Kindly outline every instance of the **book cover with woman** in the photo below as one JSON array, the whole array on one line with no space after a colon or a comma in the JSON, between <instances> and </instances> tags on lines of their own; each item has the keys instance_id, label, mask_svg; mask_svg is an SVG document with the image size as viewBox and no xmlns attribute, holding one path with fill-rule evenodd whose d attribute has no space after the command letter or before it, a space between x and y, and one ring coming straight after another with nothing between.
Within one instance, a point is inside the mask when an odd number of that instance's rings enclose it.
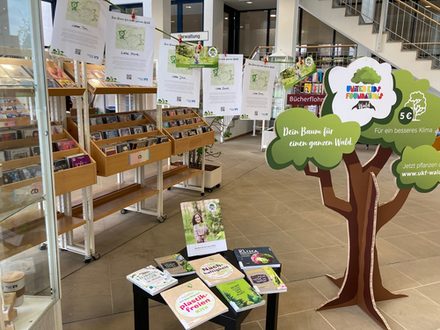
<instances>
[{"instance_id":1,"label":"book cover with woman","mask_svg":"<svg viewBox=\"0 0 440 330\"><path fill-rule=\"evenodd\" d=\"M182 218L183 220L188 256L202 255L214 253L227 250L224 228L223 226L221 212L220 204L218 199L186 202L181 203Z\"/></svg>"}]
</instances>

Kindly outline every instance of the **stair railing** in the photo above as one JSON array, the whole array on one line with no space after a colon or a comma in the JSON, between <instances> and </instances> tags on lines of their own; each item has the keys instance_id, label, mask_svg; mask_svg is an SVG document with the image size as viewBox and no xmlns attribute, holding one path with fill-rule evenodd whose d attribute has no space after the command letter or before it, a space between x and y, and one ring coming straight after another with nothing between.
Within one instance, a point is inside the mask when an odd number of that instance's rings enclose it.
<instances>
[{"instance_id":1,"label":"stair railing","mask_svg":"<svg viewBox=\"0 0 440 330\"><path fill-rule=\"evenodd\" d=\"M378 32L376 46L376 50L380 51L382 47L382 33L387 31L389 40L403 42L403 49L417 51L419 59L431 59L433 68L440 68L440 8L424 0L425 6L413 1L389 0L375 1L377 0L333 0L333 6L338 7L345 7L347 16L360 16L360 23L372 22L374 27L374 32ZM375 8L373 15L370 11L366 10L372 3ZM427 8L427 5L432 7Z\"/></svg>"}]
</instances>

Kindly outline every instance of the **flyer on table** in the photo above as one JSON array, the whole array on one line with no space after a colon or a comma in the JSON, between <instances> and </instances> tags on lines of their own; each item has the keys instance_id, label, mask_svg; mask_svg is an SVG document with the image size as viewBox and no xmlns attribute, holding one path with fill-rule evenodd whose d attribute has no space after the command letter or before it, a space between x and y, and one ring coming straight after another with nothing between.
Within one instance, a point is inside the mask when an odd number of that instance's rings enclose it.
<instances>
[{"instance_id":1,"label":"flyer on table","mask_svg":"<svg viewBox=\"0 0 440 330\"><path fill-rule=\"evenodd\" d=\"M153 86L153 49L150 45L153 43L154 33L154 28L152 19L141 16L135 16L134 21L130 15L112 12L109 12L106 34L106 80L108 81L133 85Z\"/></svg>"},{"instance_id":2,"label":"flyer on table","mask_svg":"<svg viewBox=\"0 0 440 330\"><path fill-rule=\"evenodd\" d=\"M101 64L103 59L105 39L106 19L109 8L109 4L104 1L98 0L62 0L57 2L51 46L51 53L68 57L72 59L97 64Z\"/></svg>"},{"instance_id":3,"label":"flyer on table","mask_svg":"<svg viewBox=\"0 0 440 330\"><path fill-rule=\"evenodd\" d=\"M276 72L274 64L251 60L246 60L243 76L243 99L241 119L260 120L269 120L271 117L272 97Z\"/></svg>"},{"instance_id":4,"label":"flyer on table","mask_svg":"<svg viewBox=\"0 0 440 330\"><path fill-rule=\"evenodd\" d=\"M168 39L161 40L158 69L157 103L173 106L189 107L198 108L200 99L200 85L201 73L200 69L176 68L176 60L175 47L177 43L176 41Z\"/></svg>"},{"instance_id":5,"label":"flyer on table","mask_svg":"<svg viewBox=\"0 0 440 330\"><path fill-rule=\"evenodd\" d=\"M237 115L241 114L242 92L242 73L243 55L231 55L219 55L218 63L218 67L213 69L203 69L203 112L204 116L224 116Z\"/></svg>"}]
</instances>

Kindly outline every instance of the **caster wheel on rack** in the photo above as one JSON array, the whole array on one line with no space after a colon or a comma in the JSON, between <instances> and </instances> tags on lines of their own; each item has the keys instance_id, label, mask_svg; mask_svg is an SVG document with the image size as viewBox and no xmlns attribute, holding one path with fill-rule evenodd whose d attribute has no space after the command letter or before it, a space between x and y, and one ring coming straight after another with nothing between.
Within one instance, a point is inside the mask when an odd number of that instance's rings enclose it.
<instances>
[{"instance_id":1,"label":"caster wheel on rack","mask_svg":"<svg viewBox=\"0 0 440 330\"><path fill-rule=\"evenodd\" d=\"M120 213L123 215L127 214L129 211L125 209L121 209L123 210L120 210Z\"/></svg>"},{"instance_id":2,"label":"caster wheel on rack","mask_svg":"<svg viewBox=\"0 0 440 330\"><path fill-rule=\"evenodd\" d=\"M213 189L212 188L208 188L205 190L209 193L212 193L213 191Z\"/></svg>"},{"instance_id":3,"label":"caster wheel on rack","mask_svg":"<svg viewBox=\"0 0 440 330\"><path fill-rule=\"evenodd\" d=\"M220 188L221 184L220 183L215 186L216 188Z\"/></svg>"},{"instance_id":4,"label":"caster wheel on rack","mask_svg":"<svg viewBox=\"0 0 440 330\"><path fill-rule=\"evenodd\" d=\"M85 258L84 261L85 264L89 264L92 260L92 258Z\"/></svg>"},{"instance_id":5,"label":"caster wheel on rack","mask_svg":"<svg viewBox=\"0 0 440 330\"><path fill-rule=\"evenodd\" d=\"M171 187L168 187L167 190L170 191L171 189Z\"/></svg>"},{"instance_id":6,"label":"caster wheel on rack","mask_svg":"<svg viewBox=\"0 0 440 330\"><path fill-rule=\"evenodd\" d=\"M92 255L92 258L95 262L95 260L99 260L101 256L99 253L94 253L96 254Z\"/></svg>"},{"instance_id":7,"label":"caster wheel on rack","mask_svg":"<svg viewBox=\"0 0 440 330\"><path fill-rule=\"evenodd\" d=\"M202 197L206 195L205 194L203 191L201 194Z\"/></svg>"},{"instance_id":8,"label":"caster wheel on rack","mask_svg":"<svg viewBox=\"0 0 440 330\"><path fill-rule=\"evenodd\" d=\"M158 217L157 216L157 221L160 223L166 222L164 221L167 219L167 215L163 215Z\"/></svg>"},{"instance_id":9,"label":"caster wheel on rack","mask_svg":"<svg viewBox=\"0 0 440 330\"><path fill-rule=\"evenodd\" d=\"M39 248L39 250L43 251L46 250L47 250L47 244L46 243L42 243Z\"/></svg>"}]
</instances>

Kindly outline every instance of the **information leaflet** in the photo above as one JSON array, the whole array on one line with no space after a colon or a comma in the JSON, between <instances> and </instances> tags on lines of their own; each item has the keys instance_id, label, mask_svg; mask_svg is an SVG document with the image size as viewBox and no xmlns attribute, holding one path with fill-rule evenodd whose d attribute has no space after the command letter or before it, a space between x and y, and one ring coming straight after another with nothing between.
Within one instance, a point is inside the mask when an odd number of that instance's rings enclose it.
<instances>
[{"instance_id":1,"label":"information leaflet","mask_svg":"<svg viewBox=\"0 0 440 330\"><path fill-rule=\"evenodd\" d=\"M157 100L157 104L164 104L172 106L190 107L197 108L199 107L200 99L200 85L201 73L200 69L177 68L175 63L176 61L175 51L176 41L168 39L162 39L160 47L158 77Z\"/></svg>"},{"instance_id":2,"label":"information leaflet","mask_svg":"<svg viewBox=\"0 0 440 330\"><path fill-rule=\"evenodd\" d=\"M65 56L74 60L97 64L101 64L103 59L105 39L106 19L109 8L109 4L104 1L96 0L63 0L57 2L51 46L51 53L57 55Z\"/></svg>"},{"instance_id":3,"label":"information leaflet","mask_svg":"<svg viewBox=\"0 0 440 330\"><path fill-rule=\"evenodd\" d=\"M113 82L134 85L153 86L153 49L151 46L154 36L154 27L150 18L138 16L133 20L131 15L111 12L108 12L108 19L106 41L106 80Z\"/></svg>"},{"instance_id":4,"label":"information leaflet","mask_svg":"<svg viewBox=\"0 0 440 330\"><path fill-rule=\"evenodd\" d=\"M246 60L243 77L243 99L241 119L262 120L269 120L271 116L272 98L274 86L274 82L276 73L275 65L270 63L265 63L260 61Z\"/></svg>"},{"instance_id":5,"label":"information leaflet","mask_svg":"<svg viewBox=\"0 0 440 330\"><path fill-rule=\"evenodd\" d=\"M242 71L243 55L225 55L219 54L218 68L212 69L203 69L203 112L204 116L222 116L239 115L241 114L242 92Z\"/></svg>"}]
</instances>

